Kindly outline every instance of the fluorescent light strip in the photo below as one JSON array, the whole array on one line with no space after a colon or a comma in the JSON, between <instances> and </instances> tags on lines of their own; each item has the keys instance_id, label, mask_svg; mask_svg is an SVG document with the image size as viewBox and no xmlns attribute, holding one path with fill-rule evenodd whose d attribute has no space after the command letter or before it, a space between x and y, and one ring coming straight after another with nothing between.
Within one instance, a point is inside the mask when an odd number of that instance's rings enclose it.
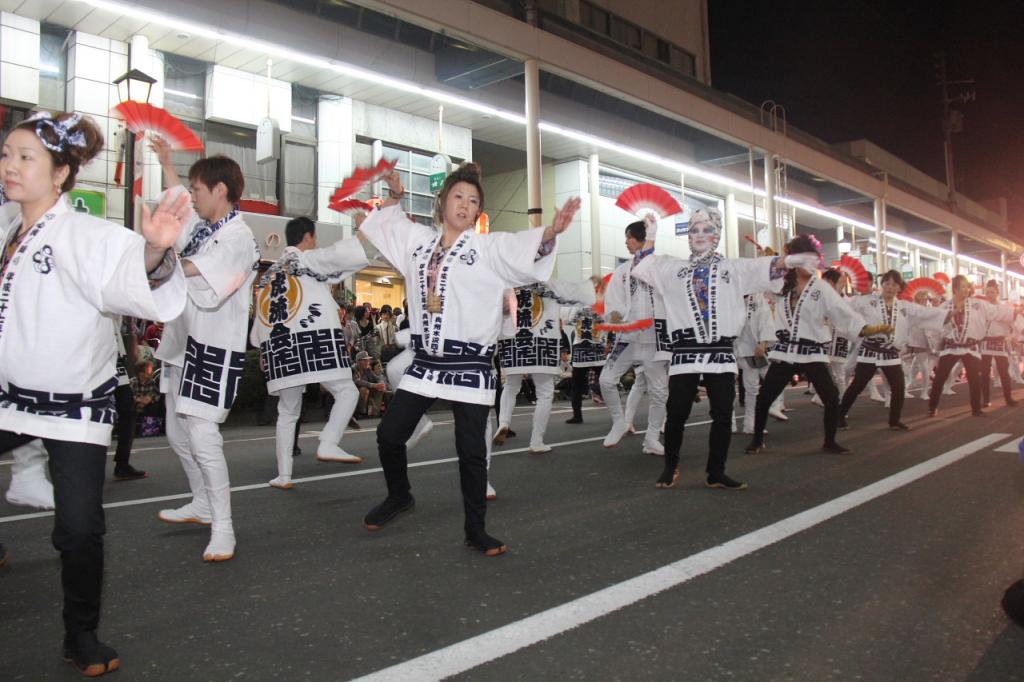
<instances>
[{"instance_id":1,"label":"fluorescent light strip","mask_svg":"<svg viewBox=\"0 0 1024 682\"><path fill-rule=\"evenodd\" d=\"M133 5L107 0L78 0L91 6L114 14L164 26L248 49L262 51L268 54L354 78L458 106L525 126L526 118L519 114L481 104L472 100L386 76L378 72L296 51L267 41L213 29L206 25L191 22ZM743 192L750 192L757 196L766 196L766 192L733 179L684 163L551 123L542 121L538 124L541 130L589 144L596 147L618 152L639 160L655 163L682 173L697 176ZM776 196L776 200L799 209L875 232L875 226L783 196ZM890 235L920 246L942 252L940 248L896 234ZM994 267L987 263L960 256L988 267Z\"/></svg>"},{"instance_id":2,"label":"fluorescent light strip","mask_svg":"<svg viewBox=\"0 0 1024 682\"><path fill-rule=\"evenodd\" d=\"M366 81L384 85L441 102L453 104L475 111L525 125L526 119L521 115L480 104L471 100L389 77L378 72L303 53L255 38L238 35L131 5L107 0L78 0L98 9L147 22L162 25L185 32L245 48L264 52L271 55Z\"/></svg>"},{"instance_id":3,"label":"fluorescent light strip","mask_svg":"<svg viewBox=\"0 0 1024 682\"><path fill-rule=\"evenodd\" d=\"M39 69L40 72L45 73L59 75L60 71L59 67L54 65L48 64L40 64Z\"/></svg>"},{"instance_id":4,"label":"fluorescent light strip","mask_svg":"<svg viewBox=\"0 0 1024 682\"><path fill-rule=\"evenodd\" d=\"M197 100L201 99L201 97L192 93L187 92L168 88L164 88L163 92L166 96L168 94L174 96L190 99Z\"/></svg>"}]
</instances>

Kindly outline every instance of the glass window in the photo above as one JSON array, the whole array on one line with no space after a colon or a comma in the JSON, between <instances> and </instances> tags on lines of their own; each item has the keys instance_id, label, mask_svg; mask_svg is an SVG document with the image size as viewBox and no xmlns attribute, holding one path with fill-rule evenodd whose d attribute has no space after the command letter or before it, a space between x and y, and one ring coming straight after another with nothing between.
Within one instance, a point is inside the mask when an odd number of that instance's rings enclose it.
<instances>
[{"instance_id":1,"label":"glass window","mask_svg":"<svg viewBox=\"0 0 1024 682\"><path fill-rule=\"evenodd\" d=\"M316 139L316 127L319 93L312 89L292 84L292 108L291 119L292 129L291 134Z\"/></svg>"},{"instance_id":2,"label":"glass window","mask_svg":"<svg viewBox=\"0 0 1024 682\"><path fill-rule=\"evenodd\" d=\"M64 46L69 30L48 24L42 24L40 34L39 87L39 104L41 108L60 111L66 109L66 76L67 54Z\"/></svg>"},{"instance_id":3,"label":"glass window","mask_svg":"<svg viewBox=\"0 0 1024 682\"><path fill-rule=\"evenodd\" d=\"M316 217L316 190L315 179L316 149L313 145L285 140L283 144L282 155L283 193L282 214L292 216L305 216Z\"/></svg>"},{"instance_id":4,"label":"glass window","mask_svg":"<svg viewBox=\"0 0 1024 682\"><path fill-rule=\"evenodd\" d=\"M431 160L434 156L415 152L412 152L412 170L422 172L429 173Z\"/></svg>"},{"instance_id":5,"label":"glass window","mask_svg":"<svg viewBox=\"0 0 1024 682\"><path fill-rule=\"evenodd\" d=\"M246 183L242 201L261 202L275 207L279 205L277 194L277 163L256 164L256 137L255 130L209 122L206 129L205 152L206 156L223 154L236 161L241 168Z\"/></svg>"},{"instance_id":6,"label":"glass window","mask_svg":"<svg viewBox=\"0 0 1024 682\"><path fill-rule=\"evenodd\" d=\"M414 173L412 176L412 180L410 188L413 192L428 194L430 193L429 182L429 176L424 174Z\"/></svg>"},{"instance_id":7,"label":"glass window","mask_svg":"<svg viewBox=\"0 0 1024 682\"><path fill-rule=\"evenodd\" d=\"M587 28L603 35L607 35L610 33L608 12L584 0L580 1L580 16L581 24Z\"/></svg>"},{"instance_id":8,"label":"glass window","mask_svg":"<svg viewBox=\"0 0 1024 682\"><path fill-rule=\"evenodd\" d=\"M203 120L205 112L205 94L207 63L170 53L164 53L164 109L180 117Z\"/></svg>"},{"instance_id":9,"label":"glass window","mask_svg":"<svg viewBox=\"0 0 1024 682\"><path fill-rule=\"evenodd\" d=\"M638 50L642 50L641 32L639 27L615 16L612 20L612 38L616 41L622 44Z\"/></svg>"}]
</instances>

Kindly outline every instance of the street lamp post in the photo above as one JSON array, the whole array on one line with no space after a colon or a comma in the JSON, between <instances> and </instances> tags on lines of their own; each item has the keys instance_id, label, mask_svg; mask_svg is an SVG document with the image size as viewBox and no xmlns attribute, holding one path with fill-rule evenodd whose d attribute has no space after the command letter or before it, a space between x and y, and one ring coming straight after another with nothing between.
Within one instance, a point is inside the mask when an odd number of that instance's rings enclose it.
<instances>
[{"instance_id":1,"label":"street lamp post","mask_svg":"<svg viewBox=\"0 0 1024 682\"><path fill-rule=\"evenodd\" d=\"M117 87L119 102L134 101L148 103L151 93L152 85L156 83L156 79L138 69L133 68L117 78L111 83ZM125 127L125 134L126 197L125 204L125 226L129 229L134 229L134 216L135 152L135 133Z\"/></svg>"}]
</instances>

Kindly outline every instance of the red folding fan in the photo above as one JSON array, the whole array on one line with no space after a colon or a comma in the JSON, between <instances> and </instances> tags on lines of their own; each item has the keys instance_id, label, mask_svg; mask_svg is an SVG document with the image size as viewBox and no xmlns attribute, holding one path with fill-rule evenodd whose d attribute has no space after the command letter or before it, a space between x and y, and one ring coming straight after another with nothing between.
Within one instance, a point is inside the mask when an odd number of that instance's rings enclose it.
<instances>
[{"instance_id":1,"label":"red folding fan","mask_svg":"<svg viewBox=\"0 0 1024 682\"><path fill-rule=\"evenodd\" d=\"M374 166L369 168L355 168L351 176L344 180L331 196L330 202L338 202L354 196L371 184L387 178L394 170L397 160L393 161L383 159Z\"/></svg>"},{"instance_id":2,"label":"red folding fan","mask_svg":"<svg viewBox=\"0 0 1024 682\"><path fill-rule=\"evenodd\" d=\"M847 254L839 258L839 263L836 267L840 272L848 276L854 288L861 293L867 293L871 291L872 279L870 274L859 260Z\"/></svg>"},{"instance_id":3,"label":"red folding fan","mask_svg":"<svg viewBox=\"0 0 1024 682\"><path fill-rule=\"evenodd\" d=\"M616 201L616 205L626 211L638 216L646 212L654 212L661 218L665 218L683 211L679 203L664 189L652 184L636 184L622 192Z\"/></svg>"},{"instance_id":4,"label":"red folding fan","mask_svg":"<svg viewBox=\"0 0 1024 682\"><path fill-rule=\"evenodd\" d=\"M942 272L937 272L931 278L939 282L944 286L948 286L950 283L950 279L948 275Z\"/></svg>"},{"instance_id":5,"label":"red folding fan","mask_svg":"<svg viewBox=\"0 0 1024 682\"><path fill-rule=\"evenodd\" d=\"M333 201L329 203L328 208L335 211L342 213L349 216L354 216L371 212L373 208L369 203L354 199L348 199L339 201Z\"/></svg>"},{"instance_id":6,"label":"red folding fan","mask_svg":"<svg viewBox=\"0 0 1024 682\"><path fill-rule=\"evenodd\" d=\"M605 310L604 299L604 293L614 273L609 273L602 278L600 285L596 288L597 302L590 308L599 315L603 315Z\"/></svg>"},{"instance_id":7,"label":"red folding fan","mask_svg":"<svg viewBox=\"0 0 1024 682\"><path fill-rule=\"evenodd\" d=\"M908 282L900 297L905 300L912 301L917 293L922 290L928 291L932 297L942 297L944 294L944 288L941 283L929 277L919 277Z\"/></svg>"},{"instance_id":8,"label":"red folding fan","mask_svg":"<svg viewBox=\"0 0 1024 682\"><path fill-rule=\"evenodd\" d=\"M154 133L165 139L173 150L180 151L199 151L203 149L203 145L199 137L180 120L165 110L150 104L131 101L127 101L119 104L114 108L126 122L127 128L136 134Z\"/></svg>"}]
</instances>

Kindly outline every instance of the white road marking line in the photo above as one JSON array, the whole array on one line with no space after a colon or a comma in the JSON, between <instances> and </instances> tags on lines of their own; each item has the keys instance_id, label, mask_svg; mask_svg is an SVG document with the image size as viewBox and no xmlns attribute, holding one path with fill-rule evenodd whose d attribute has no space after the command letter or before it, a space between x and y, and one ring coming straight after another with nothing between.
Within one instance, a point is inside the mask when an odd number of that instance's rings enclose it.
<instances>
[{"instance_id":1,"label":"white road marking line","mask_svg":"<svg viewBox=\"0 0 1024 682\"><path fill-rule=\"evenodd\" d=\"M997 433L985 436L860 489L676 562L496 629L362 677L357 680L379 682L439 680L462 673L538 643L684 583L815 526L920 479L1011 435Z\"/></svg>"},{"instance_id":2,"label":"white road marking line","mask_svg":"<svg viewBox=\"0 0 1024 682\"><path fill-rule=\"evenodd\" d=\"M995 452L1008 452L1015 453L1019 452L1018 448L1022 440L1024 440L1024 437L1018 437L997 448L994 449Z\"/></svg>"},{"instance_id":3,"label":"white road marking line","mask_svg":"<svg viewBox=\"0 0 1024 682\"><path fill-rule=\"evenodd\" d=\"M169 495L107 503L103 505L104 509L134 506L190 498L191 493L182 493ZM331 474L294 478L293 483L305 483L366 475L381 472L380 466ZM0 517L0 524L53 516L53 511L40 511L29 513ZM548 444L554 449L555 448L604 440L604 435L600 436ZM457 462L456 457L409 463L409 468L415 468ZM266 489L272 487L265 483L231 487L232 493ZM493 457L529 452L529 447L524 447L492 452ZM710 420L692 422L689 426L696 426L710 424ZM636 430L637 435L645 434L647 430Z\"/></svg>"}]
</instances>

